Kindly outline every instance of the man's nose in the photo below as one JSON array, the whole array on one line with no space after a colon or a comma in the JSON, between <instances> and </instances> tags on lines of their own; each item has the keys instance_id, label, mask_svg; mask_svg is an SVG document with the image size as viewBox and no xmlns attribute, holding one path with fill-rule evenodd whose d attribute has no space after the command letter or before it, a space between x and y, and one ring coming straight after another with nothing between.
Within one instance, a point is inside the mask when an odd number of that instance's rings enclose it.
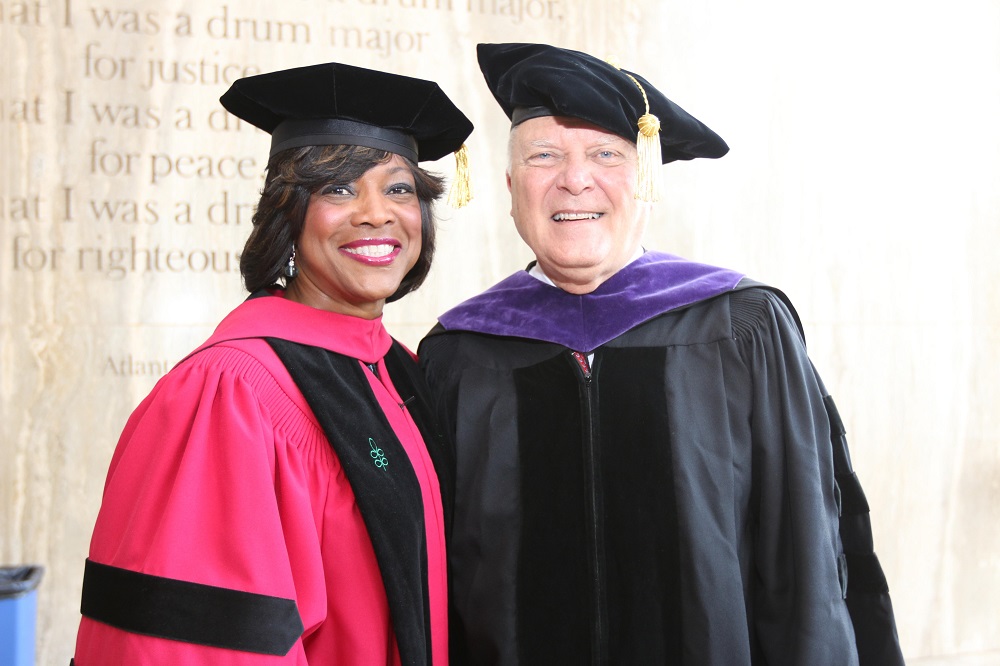
<instances>
[{"instance_id":1,"label":"man's nose","mask_svg":"<svg viewBox=\"0 0 1000 666\"><path fill-rule=\"evenodd\" d=\"M592 170L593 165L589 160L579 157L569 157L564 163L563 167L559 180L559 186L568 192L575 195L580 194L593 187L594 181Z\"/></svg>"}]
</instances>

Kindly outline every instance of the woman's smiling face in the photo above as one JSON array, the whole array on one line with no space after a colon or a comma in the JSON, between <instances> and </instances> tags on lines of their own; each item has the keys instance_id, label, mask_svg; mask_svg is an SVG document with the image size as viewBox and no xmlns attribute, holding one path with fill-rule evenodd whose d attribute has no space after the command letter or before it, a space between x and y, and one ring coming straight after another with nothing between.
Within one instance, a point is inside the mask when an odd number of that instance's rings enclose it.
<instances>
[{"instance_id":1,"label":"woman's smiling face","mask_svg":"<svg viewBox=\"0 0 1000 666\"><path fill-rule=\"evenodd\" d=\"M395 292L403 279L417 261L421 251L421 212L413 175L407 163L398 155L391 155L387 161L374 166L354 182L329 184L311 196L304 218L303 230L296 244L296 264L299 274L287 289L287 298L316 308L370 319L381 315L385 300Z\"/></svg>"}]
</instances>

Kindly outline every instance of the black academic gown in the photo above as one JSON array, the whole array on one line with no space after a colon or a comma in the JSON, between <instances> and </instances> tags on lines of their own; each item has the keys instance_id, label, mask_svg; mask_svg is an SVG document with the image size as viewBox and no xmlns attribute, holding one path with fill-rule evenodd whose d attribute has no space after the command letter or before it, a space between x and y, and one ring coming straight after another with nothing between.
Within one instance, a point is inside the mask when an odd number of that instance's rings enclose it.
<instances>
[{"instance_id":1,"label":"black academic gown","mask_svg":"<svg viewBox=\"0 0 1000 666\"><path fill-rule=\"evenodd\" d=\"M422 343L419 354L444 423L456 445L452 489L454 510L449 539L454 664L646 664L809 666L891 666L902 663L886 582L873 550L867 503L851 467L842 425L832 401L808 357L797 317L780 292L742 282L736 289L657 315L596 347L589 374L566 346L551 342L436 327Z\"/></svg>"}]
</instances>

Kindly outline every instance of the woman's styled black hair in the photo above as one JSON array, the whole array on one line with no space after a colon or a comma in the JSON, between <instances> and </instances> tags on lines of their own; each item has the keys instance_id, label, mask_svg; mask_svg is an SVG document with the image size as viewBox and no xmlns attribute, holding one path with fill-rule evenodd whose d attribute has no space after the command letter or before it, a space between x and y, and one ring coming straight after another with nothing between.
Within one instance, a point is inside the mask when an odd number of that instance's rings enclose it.
<instances>
[{"instance_id":1,"label":"woman's styled black hair","mask_svg":"<svg viewBox=\"0 0 1000 666\"><path fill-rule=\"evenodd\" d=\"M293 244L300 237L311 196L332 182L342 184L353 183L375 165L388 161L393 153L366 147L347 145L326 145L288 149L275 154L269 160L265 182L257 208L252 218L253 228L241 255L240 269L246 289L251 293L276 284L283 278ZM444 192L443 179L422 169L408 158L403 158L413 174L421 215L421 252L415 265L404 277L398 289L386 301L391 302L418 288L429 273L435 246L435 230L431 204Z\"/></svg>"}]
</instances>

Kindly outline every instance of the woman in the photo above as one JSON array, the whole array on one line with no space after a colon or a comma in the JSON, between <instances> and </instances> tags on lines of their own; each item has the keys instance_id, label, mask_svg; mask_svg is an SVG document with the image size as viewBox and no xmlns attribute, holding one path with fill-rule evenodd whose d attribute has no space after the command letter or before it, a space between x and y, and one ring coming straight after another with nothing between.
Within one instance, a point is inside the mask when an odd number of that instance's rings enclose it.
<instances>
[{"instance_id":1,"label":"woman","mask_svg":"<svg viewBox=\"0 0 1000 666\"><path fill-rule=\"evenodd\" d=\"M221 98L229 111L273 135L268 174L240 267L251 297L225 318L211 338L164 377L130 417L113 457L85 571L75 664L447 664L447 602L442 505L434 461L441 456L430 419L423 415L422 381L410 353L390 338L380 322L384 304L417 288L429 270L433 248L432 202L442 193L441 180L415 165L460 149L473 126L434 83L332 63L241 79Z\"/></svg>"}]
</instances>

